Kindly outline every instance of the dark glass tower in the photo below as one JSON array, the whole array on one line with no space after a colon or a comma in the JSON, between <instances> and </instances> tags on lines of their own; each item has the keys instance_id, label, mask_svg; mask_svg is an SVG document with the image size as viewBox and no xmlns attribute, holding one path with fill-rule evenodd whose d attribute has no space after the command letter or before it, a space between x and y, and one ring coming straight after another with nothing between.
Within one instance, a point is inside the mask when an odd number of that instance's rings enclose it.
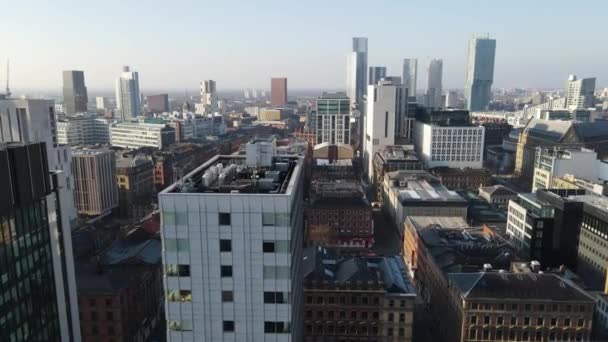
<instances>
[{"instance_id":1,"label":"dark glass tower","mask_svg":"<svg viewBox=\"0 0 608 342\"><path fill-rule=\"evenodd\" d=\"M54 187L51 183L49 175L45 143L28 144L18 143L0 145L0 307L0 341L59 341L61 338L52 258L51 227L56 224L56 213L49 212L49 208L53 208Z\"/></svg>"}]
</instances>

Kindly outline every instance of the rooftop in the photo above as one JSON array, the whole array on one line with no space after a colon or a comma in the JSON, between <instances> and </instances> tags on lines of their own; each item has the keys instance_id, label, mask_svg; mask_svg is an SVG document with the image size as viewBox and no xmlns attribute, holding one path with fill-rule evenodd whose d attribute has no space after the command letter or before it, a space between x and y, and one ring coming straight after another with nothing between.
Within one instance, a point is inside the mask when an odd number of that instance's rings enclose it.
<instances>
[{"instance_id":1,"label":"rooftop","mask_svg":"<svg viewBox=\"0 0 608 342\"><path fill-rule=\"evenodd\" d=\"M413 145L389 145L376 153L385 161L416 161L420 160L417 154L414 150Z\"/></svg>"},{"instance_id":2,"label":"rooftop","mask_svg":"<svg viewBox=\"0 0 608 342\"><path fill-rule=\"evenodd\" d=\"M406 220L409 226L415 229L429 253L433 256L434 262L444 273L459 272L476 272L489 264L491 268L502 269L509 269L511 263L516 257L516 250L505 240L491 231L480 228L471 228L461 217L431 217L409 216Z\"/></svg>"},{"instance_id":3,"label":"rooftop","mask_svg":"<svg viewBox=\"0 0 608 342\"><path fill-rule=\"evenodd\" d=\"M163 124L152 123L136 122L117 122L119 123L114 123L110 126L117 127L129 127L148 128L152 128L156 129L161 128L165 128L166 126L163 122Z\"/></svg>"},{"instance_id":4,"label":"rooftop","mask_svg":"<svg viewBox=\"0 0 608 342\"><path fill-rule=\"evenodd\" d=\"M305 288L316 283L320 285L326 283L337 286L354 285L380 286L388 293L403 295L415 296L416 292L407 273L405 264L400 256L383 257L355 257L344 259L338 259L326 250L319 247L310 247L304 250L302 268L305 281Z\"/></svg>"},{"instance_id":5,"label":"rooftop","mask_svg":"<svg viewBox=\"0 0 608 342\"><path fill-rule=\"evenodd\" d=\"M113 151L107 148L96 148L76 147L72 147L71 152L73 157L77 156L92 155L96 155L110 153L114 153Z\"/></svg>"},{"instance_id":6,"label":"rooftop","mask_svg":"<svg viewBox=\"0 0 608 342\"><path fill-rule=\"evenodd\" d=\"M342 99L347 100L349 99L345 93L341 92L323 92L323 94L317 98L320 99Z\"/></svg>"},{"instance_id":7,"label":"rooftop","mask_svg":"<svg viewBox=\"0 0 608 342\"><path fill-rule=\"evenodd\" d=\"M481 187L480 190L487 193L492 196L512 196L517 195L517 193L502 185L493 185L495 186Z\"/></svg>"},{"instance_id":8,"label":"rooftop","mask_svg":"<svg viewBox=\"0 0 608 342\"><path fill-rule=\"evenodd\" d=\"M385 174L385 183L387 183L398 193L398 197L402 204L406 202L462 202L463 206L466 202L457 192L448 189L440 183L438 179L427 172L422 171L400 170Z\"/></svg>"},{"instance_id":9,"label":"rooftop","mask_svg":"<svg viewBox=\"0 0 608 342\"><path fill-rule=\"evenodd\" d=\"M590 195L578 195L576 196L569 196L568 199L583 202L584 204L594 208L608 215L608 196Z\"/></svg>"},{"instance_id":10,"label":"rooftop","mask_svg":"<svg viewBox=\"0 0 608 342\"><path fill-rule=\"evenodd\" d=\"M555 301L566 302L577 302L584 301L593 303L594 299L578 287L554 274L519 273L478 272L480 273L452 273L448 275L449 280L456 285L455 287L460 292L462 297L468 299L499 299L507 301L520 301L523 299L527 300L555 302Z\"/></svg>"}]
</instances>

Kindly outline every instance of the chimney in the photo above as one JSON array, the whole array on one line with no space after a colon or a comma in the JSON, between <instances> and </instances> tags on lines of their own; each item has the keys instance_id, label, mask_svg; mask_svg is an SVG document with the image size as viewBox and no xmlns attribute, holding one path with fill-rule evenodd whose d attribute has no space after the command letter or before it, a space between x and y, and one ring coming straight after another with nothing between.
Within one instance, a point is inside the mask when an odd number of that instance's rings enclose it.
<instances>
[{"instance_id":1,"label":"chimney","mask_svg":"<svg viewBox=\"0 0 608 342\"><path fill-rule=\"evenodd\" d=\"M538 273L536 272L540 271L541 265L539 261L534 260L530 262L530 267L532 271L533 272Z\"/></svg>"}]
</instances>

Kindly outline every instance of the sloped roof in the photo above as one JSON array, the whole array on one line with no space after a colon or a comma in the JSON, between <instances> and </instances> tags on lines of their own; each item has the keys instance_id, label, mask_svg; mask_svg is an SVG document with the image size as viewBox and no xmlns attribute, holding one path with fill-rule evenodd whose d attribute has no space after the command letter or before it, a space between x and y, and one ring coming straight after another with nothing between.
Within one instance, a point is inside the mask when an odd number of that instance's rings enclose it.
<instances>
[{"instance_id":1,"label":"sloped roof","mask_svg":"<svg viewBox=\"0 0 608 342\"><path fill-rule=\"evenodd\" d=\"M574 124L574 129L580 139L584 142L588 142L601 141L608 140L608 121L598 121L594 122L579 122Z\"/></svg>"},{"instance_id":2,"label":"sloped roof","mask_svg":"<svg viewBox=\"0 0 608 342\"><path fill-rule=\"evenodd\" d=\"M565 135L568 131L572 125L572 121L549 120L545 120L533 118L532 117L524 128L524 132L532 136L536 136L555 141L556 142L560 141Z\"/></svg>"},{"instance_id":3,"label":"sloped roof","mask_svg":"<svg viewBox=\"0 0 608 342\"><path fill-rule=\"evenodd\" d=\"M482 190L492 196L501 195L505 196L508 195L517 195L517 193L502 185L493 185L495 186L490 186L481 188L480 190Z\"/></svg>"}]
</instances>

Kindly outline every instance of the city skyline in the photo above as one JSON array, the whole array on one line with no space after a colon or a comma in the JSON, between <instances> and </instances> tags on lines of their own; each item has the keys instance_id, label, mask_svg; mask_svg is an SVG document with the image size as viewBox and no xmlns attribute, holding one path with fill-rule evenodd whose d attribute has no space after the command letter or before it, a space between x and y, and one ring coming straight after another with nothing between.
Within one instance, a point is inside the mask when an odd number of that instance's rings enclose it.
<instances>
[{"instance_id":1,"label":"city skyline","mask_svg":"<svg viewBox=\"0 0 608 342\"><path fill-rule=\"evenodd\" d=\"M71 5L73 1L65 1L54 7L42 2L31 11L14 4L16 15L6 19L9 28L20 35L9 35L5 46L10 55L0 55L1 61L11 58L11 84L17 95L25 90L60 90L62 70L84 70L88 87L92 91L112 89L113 73L123 65L131 65L141 73L142 91L151 90L194 89L201 79L215 79L225 89L266 88L269 76L280 74L290 79L290 88L307 89L319 88L344 90L344 59L350 50L349 38L359 36L369 38L368 65L387 65L387 75L400 75L402 58L417 58L420 65L428 65L430 58L444 59L444 88L463 88L465 83L467 43L474 34L487 32L500 43L496 58L495 87L558 88L569 74L598 78L598 86L603 86L608 78L601 58L607 54L601 44L589 44L565 53L562 42L579 38L584 34L590 42L601 38L600 15L606 3L587 1L596 11L586 11L587 6L552 8L551 14L544 10L547 0L525 5L528 11L519 11L517 4L452 4L447 2L431 5L416 1L411 3L360 4L339 12L335 22L337 29L322 33L304 24L293 24L283 30L278 29L284 21L296 16L306 23L312 3L275 8L276 1L266 1L256 5L238 2L239 6L227 4L199 4L185 0L167 7L156 2L148 9L126 4L124 8L105 3L90 10ZM204 9L216 13L207 26L219 28L204 49L192 44L202 28L190 17ZM442 23L438 28L425 30L425 34L408 37L407 43L399 43L407 27L420 25L431 15ZM578 17L586 17L589 25L582 29L565 29L558 18ZM222 25L223 21L252 15L258 20L244 30L239 26ZM376 18L367 18L364 25L354 24L369 11L371 6L382 9L384 14ZM409 25L401 25L397 17L405 10L414 9L417 15L408 17ZM159 51L152 42L166 40L173 48L167 52ZM147 18L148 24L127 28L137 15ZM175 25L160 25L161 21L169 17L180 18ZM108 25L105 17L120 16L115 25ZM42 58L49 49L56 51L52 58ZM542 27L536 36L527 34L533 28ZM475 17L476 21L462 21L465 15ZM84 30L73 30L78 25L88 28ZM40 44L26 44L34 39ZM418 89L424 89L427 85L419 84ZM50 22L45 17L58 18ZM1 71L0 77L4 82L5 76Z\"/></svg>"}]
</instances>

